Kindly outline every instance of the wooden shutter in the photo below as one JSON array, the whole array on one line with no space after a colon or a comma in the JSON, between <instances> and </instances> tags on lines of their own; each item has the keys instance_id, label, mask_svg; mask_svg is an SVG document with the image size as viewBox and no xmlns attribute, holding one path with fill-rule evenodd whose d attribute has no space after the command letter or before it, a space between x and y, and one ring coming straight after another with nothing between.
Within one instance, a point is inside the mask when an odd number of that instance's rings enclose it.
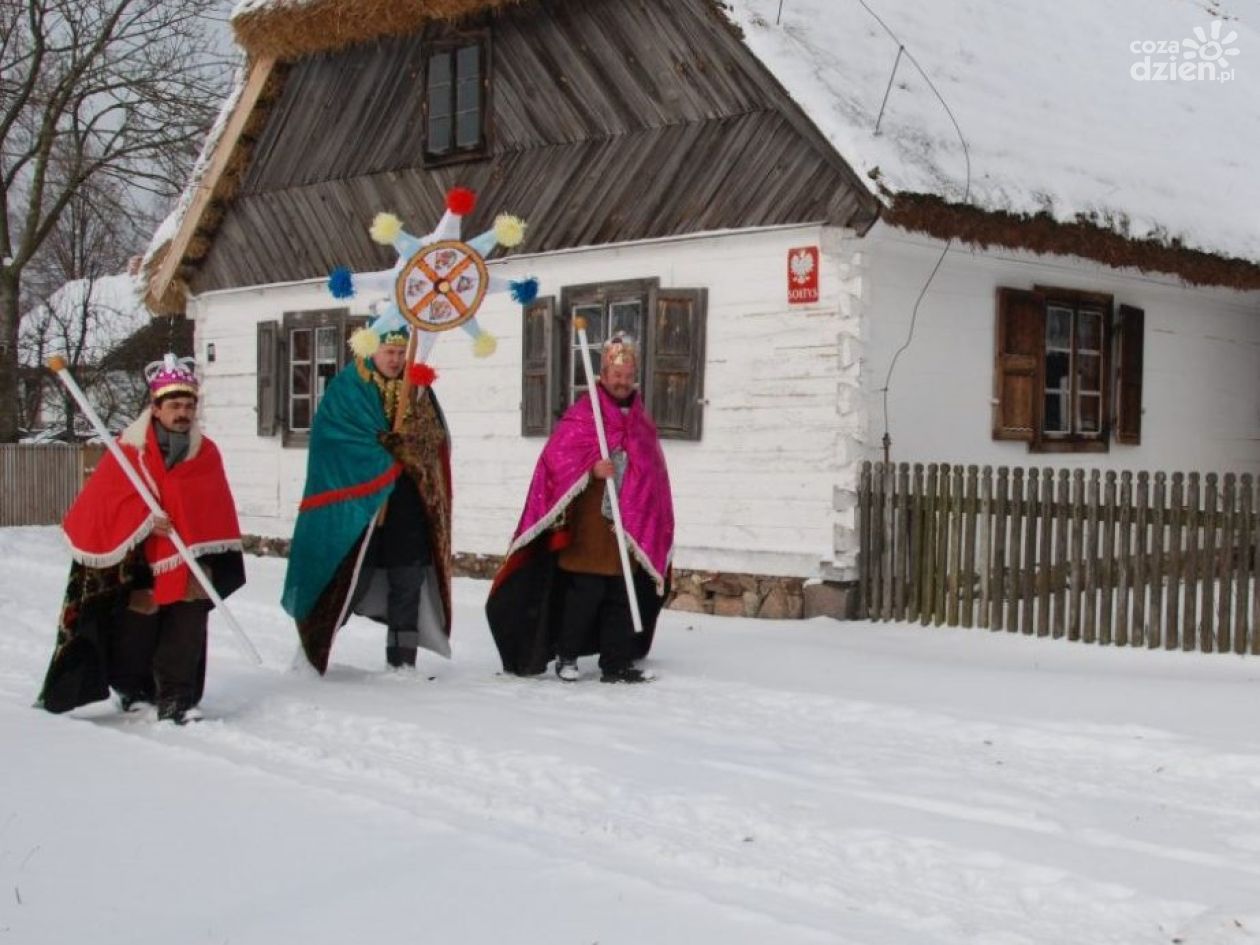
<instances>
[{"instance_id":1,"label":"wooden shutter","mask_svg":"<svg viewBox=\"0 0 1260 945\"><path fill-rule=\"evenodd\" d=\"M556 350L560 337L555 322L555 297L549 296L539 298L523 308L521 436L545 436L549 434L557 407L558 390L556 380L558 365Z\"/></svg>"},{"instance_id":2,"label":"wooden shutter","mask_svg":"<svg viewBox=\"0 0 1260 945\"><path fill-rule=\"evenodd\" d=\"M1140 444L1142 411L1142 383L1144 344L1144 310L1121 304L1119 311L1117 336L1116 439L1118 443L1135 445Z\"/></svg>"},{"instance_id":3,"label":"wooden shutter","mask_svg":"<svg viewBox=\"0 0 1260 945\"><path fill-rule=\"evenodd\" d=\"M1039 438L1043 392L1044 352L1044 297L1041 293L1007 288L998 288L992 431L992 439L1034 442Z\"/></svg>"},{"instance_id":4,"label":"wooden shutter","mask_svg":"<svg viewBox=\"0 0 1260 945\"><path fill-rule=\"evenodd\" d=\"M669 438L700 440L702 432L707 289L660 288L652 292L649 313L653 320L649 336L649 350L645 381L649 395L648 405L660 435Z\"/></svg>"},{"instance_id":5,"label":"wooden shutter","mask_svg":"<svg viewBox=\"0 0 1260 945\"><path fill-rule=\"evenodd\" d=\"M257 435L262 436L274 436L279 429L280 391L279 322L267 321L257 324L257 395L256 399L257 421Z\"/></svg>"}]
</instances>

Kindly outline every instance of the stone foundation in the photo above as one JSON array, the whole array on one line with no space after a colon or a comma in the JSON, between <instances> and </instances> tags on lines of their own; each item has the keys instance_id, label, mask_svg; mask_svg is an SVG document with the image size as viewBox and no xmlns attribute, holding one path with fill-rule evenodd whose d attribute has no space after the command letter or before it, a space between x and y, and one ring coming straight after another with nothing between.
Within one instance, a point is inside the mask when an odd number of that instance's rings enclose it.
<instances>
[{"instance_id":1,"label":"stone foundation","mask_svg":"<svg viewBox=\"0 0 1260 945\"><path fill-rule=\"evenodd\" d=\"M674 568L672 593L667 607L678 611L767 619L798 619L819 616L852 619L856 594L855 585L812 581L801 578L678 569ZM453 570L456 576L491 580L503 562L503 556L456 553ZM248 553L266 557L287 557L290 543L288 539L246 535L243 539L244 550Z\"/></svg>"}]
</instances>

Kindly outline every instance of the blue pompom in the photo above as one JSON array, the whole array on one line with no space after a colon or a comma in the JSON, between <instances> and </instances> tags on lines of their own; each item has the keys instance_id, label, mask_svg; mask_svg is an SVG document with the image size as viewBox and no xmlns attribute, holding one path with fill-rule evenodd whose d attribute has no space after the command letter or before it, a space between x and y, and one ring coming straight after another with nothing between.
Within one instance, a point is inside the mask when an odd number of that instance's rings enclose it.
<instances>
[{"instance_id":1,"label":"blue pompom","mask_svg":"<svg viewBox=\"0 0 1260 945\"><path fill-rule=\"evenodd\" d=\"M527 305L534 301L537 297L539 288L539 282L537 278L531 277L525 280L511 281L509 285L511 296L518 304Z\"/></svg>"},{"instance_id":2,"label":"blue pompom","mask_svg":"<svg viewBox=\"0 0 1260 945\"><path fill-rule=\"evenodd\" d=\"M328 280L328 289L333 296L339 299L353 297L355 293L352 270L345 266L341 266L334 269L330 274Z\"/></svg>"}]
</instances>

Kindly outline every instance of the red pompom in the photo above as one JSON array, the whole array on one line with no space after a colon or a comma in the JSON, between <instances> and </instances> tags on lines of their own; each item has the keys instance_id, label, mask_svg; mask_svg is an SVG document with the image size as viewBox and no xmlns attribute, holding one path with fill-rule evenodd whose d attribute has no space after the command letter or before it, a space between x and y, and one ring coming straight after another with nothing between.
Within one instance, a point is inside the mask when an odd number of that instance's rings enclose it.
<instances>
[{"instance_id":1,"label":"red pompom","mask_svg":"<svg viewBox=\"0 0 1260 945\"><path fill-rule=\"evenodd\" d=\"M446 199L446 205L448 210L456 215L465 216L472 212L476 203L476 194L468 188L456 186L447 192Z\"/></svg>"},{"instance_id":2,"label":"red pompom","mask_svg":"<svg viewBox=\"0 0 1260 945\"><path fill-rule=\"evenodd\" d=\"M438 377L437 371L425 362L412 364L409 369L409 379L414 387L430 387Z\"/></svg>"}]
</instances>

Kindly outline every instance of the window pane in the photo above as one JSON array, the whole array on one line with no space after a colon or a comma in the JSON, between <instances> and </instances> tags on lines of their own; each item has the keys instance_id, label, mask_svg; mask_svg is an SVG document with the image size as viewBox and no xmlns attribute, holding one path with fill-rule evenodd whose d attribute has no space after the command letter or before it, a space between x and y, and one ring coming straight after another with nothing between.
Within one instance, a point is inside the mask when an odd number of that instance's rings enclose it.
<instances>
[{"instance_id":1,"label":"window pane","mask_svg":"<svg viewBox=\"0 0 1260 945\"><path fill-rule=\"evenodd\" d=\"M291 383L290 390L294 396L308 396L311 392L311 368L309 364L300 364L294 363L291 367Z\"/></svg>"},{"instance_id":2,"label":"window pane","mask_svg":"<svg viewBox=\"0 0 1260 945\"><path fill-rule=\"evenodd\" d=\"M452 80L451 71L451 54L445 51L432 55L429 60L428 75L428 90L431 98L435 91L449 86Z\"/></svg>"},{"instance_id":3,"label":"window pane","mask_svg":"<svg viewBox=\"0 0 1260 945\"><path fill-rule=\"evenodd\" d=\"M1066 390L1070 388L1069 372L1070 360L1070 354L1062 352L1050 352L1046 357L1045 385L1047 392L1051 391Z\"/></svg>"},{"instance_id":4,"label":"window pane","mask_svg":"<svg viewBox=\"0 0 1260 945\"><path fill-rule=\"evenodd\" d=\"M338 355L338 337L339 333L337 327L322 327L317 330L316 358L322 362L336 362Z\"/></svg>"},{"instance_id":5,"label":"window pane","mask_svg":"<svg viewBox=\"0 0 1260 945\"><path fill-rule=\"evenodd\" d=\"M311 416L310 401L307 397L292 397L291 402L290 429L296 431L309 429Z\"/></svg>"},{"instance_id":6,"label":"window pane","mask_svg":"<svg viewBox=\"0 0 1260 945\"><path fill-rule=\"evenodd\" d=\"M1047 349L1053 349L1070 350L1072 340L1072 311L1063 307L1050 305L1047 309L1046 328L1046 343Z\"/></svg>"},{"instance_id":7,"label":"window pane","mask_svg":"<svg viewBox=\"0 0 1260 945\"><path fill-rule=\"evenodd\" d=\"M311 332L307 329L298 329L290 331L290 357L293 362L309 362L311 358Z\"/></svg>"},{"instance_id":8,"label":"window pane","mask_svg":"<svg viewBox=\"0 0 1260 945\"><path fill-rule=\"evenodd\" d=\"M466 148L474 147L480 143L480 112L476 109L469 111L459 111L456 116L456 134L455 147Z\"/></svg>"},{"instance_id":9,"label":"window pane","mask_svg":"<svg viewBox=\"0 0 1260 945\"><path fill-rule=\"evenodd\" d=\"M476 44L459 47L456 53L456 76L461 82L468 79L478 80L480 72L480 47Z\"/></svg>"},{"instance_id":10,"label":"window pane","mask_svg":"<svg viewBox=\"0 0 1260 945\"><path fill-rule=\"evenodd\" d=\"M630 335L638 342L642 337L642 305L638 299L630 301L621 301L610 303L610 327L609 338L620 332Z\"/></svg>"},{"instance_id":11,"label":"window pane","mask_svg":"<svg viewBox=\"0 0 1260 945\"><path fill-rule=\"evenodd\" d=\"M1082 395L1079 400L1079 432L1084 433L1098 433L1100 429L1101 405L1101 398L1096 395Z\"/></svg>"},{"instance_id":12,"label":"window pane","mask_svg":"<svg viewBox=\"0 0 1260 945\"><path fill-rule=\"evenodd\" d=\"M1082 353L1077 357L1078 375L1078 390L1083 393L1099 393L1101 389L1101 356L1097 354Z\"/></svg>"},{"instance_id":13,"label":"window pane","mask_svg":"<svg viewBox=\"0 0 1260 945\"><path fill-rule=\"evenodd\" d=\"M1046 434L1065 433L1069 432L1067 427L1069 396L1067 392L1047 392L1045 399L1043 424Z\"/></svg>"},{"instance_id":14,"label":"window pane","mask_svg":"<svg viewBox=\"0 0 1260 945\"><path fill-rule=\"evenodd\" d=\"M430 118L428 129L427 148L430 153L438 154L447 152L451 146L451 119L447 117Z\"/></svg>"},{"instance_id":15,"label":"window pane","mask_svg":"<svg viewBox=\"0 0 1260 945\"><path fill-rule=\"evenodd\" d=\"M592 345L601 344L605 336L603 332L604 314L603 306L599 304L574 305L571 312L574 317L583 317L586 321L586 335L588 342ZM573 346L578 343L576 328L571 329L571 339Z\"/></svg>"},{"instance_id":16,"label":"window pane","mask_svg":"<svg viewBox=\"0 0 1260 945\"><path fill-rule=\"evenodd\" d=\"M328 385L335 376L337 372L337 368L335 364L321 363L318 368L316 387L316 409L318 409L318 401L321 400Z\"/></svg>"},{"instance_id":17,"label":"window pane","mask_svg":"<svg viewBox=\"0 0 1260 945\"><path fill-rule=\"evenodd\" d=\"M1100 351L1101 347L1101 338L1102 322L1101 311L1088 309L1080 311L1078 323L1078 350Z\"/></svg>"}]
</instances>

